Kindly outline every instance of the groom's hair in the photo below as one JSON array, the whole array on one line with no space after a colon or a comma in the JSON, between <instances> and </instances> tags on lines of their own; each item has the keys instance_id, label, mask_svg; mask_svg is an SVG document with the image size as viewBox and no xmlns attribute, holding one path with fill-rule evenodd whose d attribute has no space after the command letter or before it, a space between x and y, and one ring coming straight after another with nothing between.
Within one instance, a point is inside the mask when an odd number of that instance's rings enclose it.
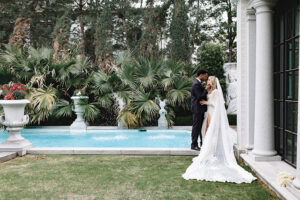
<instances>
[{"instance_id":1,"label":"groom's hair","mask_svg":"<svg viewBox=\"0 0 300 200\"><path fill-rule=\"evenodd\" d=\"M208 71L204 69L201 69L197 72L197 76L200 76L202 74L208 74Z\"/></svg>"}]
</instances>

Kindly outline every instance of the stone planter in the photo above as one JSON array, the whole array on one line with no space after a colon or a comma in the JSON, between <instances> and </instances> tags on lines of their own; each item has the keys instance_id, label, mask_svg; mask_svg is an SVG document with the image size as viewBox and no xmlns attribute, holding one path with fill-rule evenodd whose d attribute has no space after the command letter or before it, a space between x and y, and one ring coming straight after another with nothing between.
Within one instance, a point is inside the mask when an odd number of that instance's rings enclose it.
<instances>
[{"instance_id":1,"label":"stone planter","mask_svg":"<svg viewBox=\"0 0 300 200\"><path fill-rule=\"evenodd\" d=\"M23 128L23 126L27 124L29 121L29 116L24 114L25 105L31 102L23 98L23 100L0 100L0 103L3 107L4 111L4 115L0 116L0 123L4 125L9 132L9 136L6 141L0 144L0 151L17 152L18 152L18 154L22 156L22 155L26 154L26 150L34 146L27 140L22 137L20 132Z\"/></svg>"},{"instance_id":2,"label":"stone planter","mask_svg":"<svg viewBox=\"0 0 300 200\"><path fill-rule=\"evenodd\" d=\"M88 99L88 96L74 96L70 98L74 101L74 105L75 107L74 112L76 113L77 117L75 121L71 124L70 129L73 132L79 132L86 131L87 127L87 126L82 116L83 114L83 110L79 103L80 103L81 100Z\"/></svg>"}]
</instances>

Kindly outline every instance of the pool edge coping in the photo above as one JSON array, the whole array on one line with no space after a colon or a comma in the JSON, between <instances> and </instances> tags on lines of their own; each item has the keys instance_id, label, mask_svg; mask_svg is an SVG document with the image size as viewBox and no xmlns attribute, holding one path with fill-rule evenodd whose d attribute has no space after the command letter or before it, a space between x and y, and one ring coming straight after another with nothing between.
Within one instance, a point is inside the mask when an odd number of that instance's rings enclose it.
<instances>
[{"instance_id":1,"label":"pool edge coping","mask_svg":"<svg viewBox=\"0 0 300 200\"><path fill-rule=\"evenodd\" d=\"M57 147L50 148L44 147L46 148L32 148L28 149L26 153L29 154L52 154L73 155L164 155L183 156L183 155L187 156L198 155L199 151L192 150L187 148L77 148L71 148L73 147L67 148L55 148Z\"/></svg>"}]
</instances>

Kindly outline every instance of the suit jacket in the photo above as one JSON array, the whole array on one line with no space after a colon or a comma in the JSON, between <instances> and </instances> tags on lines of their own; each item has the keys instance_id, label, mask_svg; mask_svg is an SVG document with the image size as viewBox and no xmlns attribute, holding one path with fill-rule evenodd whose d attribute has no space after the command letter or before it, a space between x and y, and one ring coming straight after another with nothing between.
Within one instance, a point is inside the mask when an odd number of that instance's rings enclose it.
<instances>
[{"instance_id":1,"label":"suit jacket","mask_svg":"<svg viewBox=\"0 0 300 200\"><path fill-rule=\"evenodd\" d=\"M200 113L198 114L205 113L207 110L207 106L205 105L201 105L200 102L202 100L207 100L207 92L206 90L200 82L200 81L196 79L193 84L192 86L191 95L191 109L192 113Z\"/></svg>"}]
</instances>

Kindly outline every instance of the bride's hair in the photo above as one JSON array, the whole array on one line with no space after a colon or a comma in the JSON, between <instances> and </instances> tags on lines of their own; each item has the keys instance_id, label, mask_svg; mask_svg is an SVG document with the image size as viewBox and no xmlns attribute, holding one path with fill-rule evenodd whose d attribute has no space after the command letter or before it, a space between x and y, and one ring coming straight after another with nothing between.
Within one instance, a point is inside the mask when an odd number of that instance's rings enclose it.
<instances>
[{"instance_id":1,"label":"bride's hair","mask_svg":"<svg viewBox=\"0 0 300 200\"><path fill-rule=\"evenodd\" d=\"M208 80L209 78L210 82L212 91L213 90L217 89L217 84L216 77L214 76L209 76Z\"/></svg>"}]
</instances>

